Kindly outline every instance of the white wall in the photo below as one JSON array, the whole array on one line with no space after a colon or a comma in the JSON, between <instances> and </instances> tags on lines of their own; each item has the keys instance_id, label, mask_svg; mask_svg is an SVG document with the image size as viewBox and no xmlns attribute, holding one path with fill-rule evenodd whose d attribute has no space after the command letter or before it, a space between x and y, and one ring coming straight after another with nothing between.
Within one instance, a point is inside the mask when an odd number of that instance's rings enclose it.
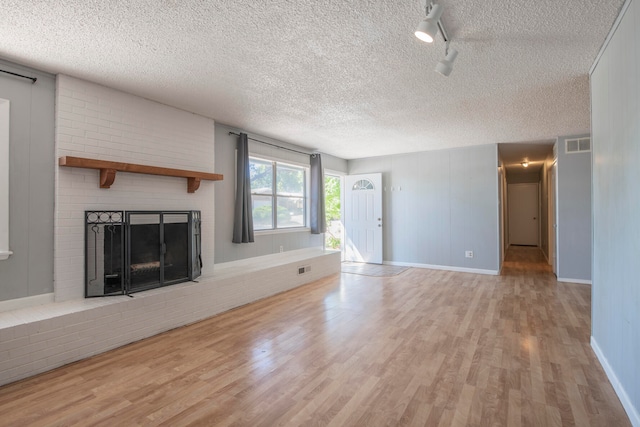
<instances>
[{"instance_id":1,"label":"white wall","mask_svg":"<svg viewBox=\"0 0 640 427\"><path fill-rule=\"evenodd\" d=\"M349 160L349 174L383 172L383 194L384 260L388 262L403 263L491 273L499 272L499 238L498 161L497 144L474 147L424 152L353 160ZM474 258L464 258L467 250L474 251Z\"/></svg>"},{"instance_id":2,"label":"white wall","mask_svg":"<svg viewBox=\"0 0 640 427\"><path fill-rule=\"evenodd\" d=\"M592 345L634 425L640 426L640 266L638 259L640 252L640 169L637 164L640 157L640 76L637 71L640 60L640 0L626 2L628 8L614 34L591 73L593 169L593 275L592 298Z\"/></svg>"},{"instance_id":3,"label":"white wall","mask_svg":"<svg viewBox=\"0 0 640 427\"><path fill-rule=\"evenodd\" d=\"M210 119L92 83L61 75L57 78L56 107L56 131L57 157L65 155L209 172L214 172L214 121ZM96 209L145 210L202 210L202 244L203 274L210 273L214 263L214 189L217 182L203 181L196 193L188 194L186 179L118 172L114 184L108 189L99 189L99 170L56 167L55 265L55 299L61 301L84 297L84 211Z\"/></svg>"}]
</instances>

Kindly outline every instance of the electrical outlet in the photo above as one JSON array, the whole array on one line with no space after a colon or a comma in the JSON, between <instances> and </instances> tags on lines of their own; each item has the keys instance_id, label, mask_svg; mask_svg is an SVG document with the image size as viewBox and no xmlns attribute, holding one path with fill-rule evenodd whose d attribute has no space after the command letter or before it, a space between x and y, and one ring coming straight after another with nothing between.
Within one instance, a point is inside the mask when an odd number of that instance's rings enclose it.
<instances>
[{"instance_id":1,"label":"electrical outlet","mask_svg":"<svg viewBox=\"0 0 640 427\"><path fill-rule=\"evenodd\" d=\"M280 251L281 254L284 250L283 251L283 246L281 245L279 249Z\"/></svg>"},{"instance_id":2,"label":"electrical outlet","mask_svg":"<svg viewBox=\"0 0 640 427\"><path fill-rule=\"evenodd\" d=\"M468 258L473 258L474 256L474 255L473 251L465 251L465 257Z\"/></svg>"}]
</instances>

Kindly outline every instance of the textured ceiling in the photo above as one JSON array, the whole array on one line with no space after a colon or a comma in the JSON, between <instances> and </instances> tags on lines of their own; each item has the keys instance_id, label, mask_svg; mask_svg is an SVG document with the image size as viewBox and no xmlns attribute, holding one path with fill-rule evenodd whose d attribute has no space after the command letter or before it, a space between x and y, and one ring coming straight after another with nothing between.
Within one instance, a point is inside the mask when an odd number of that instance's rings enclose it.
<instances>
[{"instance_id":1,"label":"textured ceiling","mask_svg":"<svg viewBox=\"0 0 640 427\"><path fill-rule=\"evenodd\" d=\"M501 142L545 141L556 136L589 132L589 98L588 71L624 0L513 0L442 0L444 21L455 49L460 52L450 77L446 78L432 71L446 50L441 36L430 46L414 38L413 31L424 14L418 0L322 0L216 0L96 0L79 2L75 0L0 0L3 23L0 27L0 57L51 72L76 76L213 118L219 122L345 158L354 158Z\"/></svg>"}]
</instances>

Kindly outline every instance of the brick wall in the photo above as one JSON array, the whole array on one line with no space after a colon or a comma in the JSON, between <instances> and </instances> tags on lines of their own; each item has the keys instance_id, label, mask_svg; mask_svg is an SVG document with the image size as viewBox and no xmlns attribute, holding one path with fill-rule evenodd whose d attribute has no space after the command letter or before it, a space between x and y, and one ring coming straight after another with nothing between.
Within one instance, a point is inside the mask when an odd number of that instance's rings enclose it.
<instances>
[{"instance_id":1,"label":"brick wall","mask_svg":"<svg viewBox=\"0 0 640 427\"><path fill-rule=\"evenodd\" d=\"M62 75L57 78L56 105L56 146L57 158L64 155L208 172L214 172L214 120L92 83ZM54 283L55 301L63 301L84 297L84 241L83 212L90 209L147 210L202 210L203 243L202 252L204 266L203 275L214 266L214 182L203 181L199 190L191 194L186 192L186 179L181 178L134 174L119 172L111 189L99 189L99 171L95 170L59 167L56 173L56 193Z\"/></svg>"}]
</instances>

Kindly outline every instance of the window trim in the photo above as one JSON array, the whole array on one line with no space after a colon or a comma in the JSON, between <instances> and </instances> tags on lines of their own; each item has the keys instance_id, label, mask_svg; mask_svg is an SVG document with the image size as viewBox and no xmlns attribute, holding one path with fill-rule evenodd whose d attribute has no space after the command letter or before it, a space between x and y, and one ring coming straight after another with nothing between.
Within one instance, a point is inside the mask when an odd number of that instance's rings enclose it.
<instances>
[{"instance_id":1,"label":"window trim","mask_svg":"<svg viewBox=\"0 0 640 427\"><path fill-rule=\"evenodd\" d=\"M256 196L271 197L272 203L272 228L254 229L254 233L260 235L295 232L310 231L309 220L309 174L310 166L292 161L282 160L266 156L254 155L249 154L249 162L255 160L272 164L272 184L271 193L258 193L251 190L251 197ZM277 177L278 165L281 165L302 170L304 175L303 196L293 196L279 195L277 192ZM294 198L302 199L303 203L303 211L304 225L300 226L284 227L278 227L277 218L277 205L279 197L286 198Z\"/></svg>"}]
</instances>

